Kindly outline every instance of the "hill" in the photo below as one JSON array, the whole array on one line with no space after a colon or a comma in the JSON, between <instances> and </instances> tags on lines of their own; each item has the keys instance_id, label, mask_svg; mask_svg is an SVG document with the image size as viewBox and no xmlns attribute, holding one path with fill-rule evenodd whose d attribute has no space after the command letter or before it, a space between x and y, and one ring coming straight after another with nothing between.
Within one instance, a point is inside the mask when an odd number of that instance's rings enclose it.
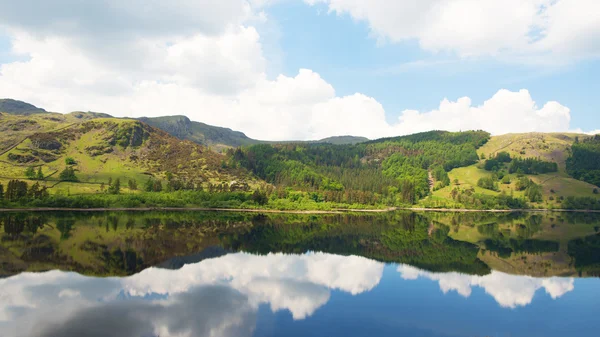
<instances>
[{"instance_id":1,"label":"hill","mask_svg":"<svg viewBox=\"0 0 600 337\"><path fill-rule=\"evenodd\" d=\"M221 151L229 147L235 147L260 143L261 142L247 137L244 133L226 128L213 126L203 123L192 121L185 116L169 116L165 117L146 118L148 117L138 118L149 125L165 131L179 139L188 140L210 147L216 150Z\"/></svg>"},{"instance_id":2,"label":"hill","mask_svg":"<svg viewBox=\"0 0 600 337\"><path fill-rule=\"evenodd\" d=\"M44 113L47 111L37 107L31 104L16 100L10 99L0 99L0 111L9 114L29 115L33 114Z\"/></svg>"},{"instance_id":3,"label":"hill","mask_svg":"<svg viewBox=\"0 0 600 337\"><path fill-rule=\"evenodd\" d=\"M337 145L343 145L350 144L352 145L369 141L369 139L365 137L360 137L352 136L346 135L348 136L337 136L325 138L320 140L314 141L316 143L325 143Z\"/></svg>"},{"instance_id":4,"label":"hill","mask_svg":"<svg viewBox=\"0 0 600 337\"><path fill-rule=\"evenodd\" d=\"M509 134L491 137L489 141L477 150L481 159L476 164L461 168L454 169L448 173L450 180L455 182L450 186L434 191L426 204L433 207L437 203L446 204L452 200L452 191L457 188L461 190L471 189L476 193L492 196L497 196L504 193L518 197L525 197L526 190L519 190L518 182L521 175L540 186L542 194L541 199L535 203L536 207L548 208L549 207L560 208L564 198L571 197L595 197L595 187L591 184L576 179L567 172L567 163L571 153L571 149L576 141L590 139L591 137L584 134L562 133L526 133L522 134ZM534 173L529 174L515 172L509 173L509 164L504 164L497 172L486 170L484 166L487 159L496 157L501 152L507 153L512 158L536 158L543 162L556 163L557 167L556 172ZM504 182L497 180L497 190L492 190L479 186L479 180L495 177L505 178Z\"/></svg>"},{"instance_id":5,"label":"hill","mask_svg":"<svg viewBox=\"0 0 600 337\"><path fill-rule=\"evenodd\" d=\"M67 114L50 113L23 102L2 100L12 113L0 112L0 185L14 179L40 180L54 194L96 194L107 191L107 185L118 179L133 185L122 188L124 192L135 194L138 187L152 179L158 186L145 186L150 191L162 190L163 186L170 191L203 189L212 192L251 191L259 189L256 195L234 196L237 206L246 203L274 208L327 209L341 207L375 207L420 205L424 207L493 209L498 208L600 208L597 196L599 180L600 141L598 137L566 133L534 133L491 136L483 131L452 132L432 131L405 136L372 140L350 136L331 137L317 141L266 142L252 139L240 132L192 121L184 116L131 119L113 117L103 113L78 111ZM176 202L167 198L160 204L179 205L181 198Z\"/></svg>"},{"instance_id":6,"label":"hill","mask_svg":"<svg viewBox=\"0 0 600 337\"><path fill-rule=\"evenodd\" d=\"M93 193L102 192L109 182L119 179L123 182L123 190L127 191L126 182L133 181L134 185L141 186L151 177L166 184L170 181L176 181L182 185L204 188L222 183L241 182L257 183L245 169L228 168L221 166L226 157L190 141L182 141L162 131L136 120L109 118L95 118L87 120L74 115L61 115L62 119L53 114L32 119L28 116L10 116L10 125L27 125L26 132L21 131L20 135L25 137L0 155L0 164L1 180L6 185L8 180L17 178L26 179L25 170L30 167L41 171L44 177L44 185L51 187L50 193ZM73 168L78 181L68 182L60 182L59 174L67 168ZM4 120L1 127L7 127ZM73 122L75 118L80 122Z\"/></svg>"},{"instance_id":7,"label":"hill","mask_svg":"<svg viewBox=\"0 0 600 337\"><path fill-rule=\"evenodd\" d=\"M335 136L313 141L263 141L254 139L247 137L244 133L227 128L212 126L201 122L191 121L187 116L167 116L163 117L152 117L154 118L143 117L138 119L152 126L165 131L179 139L188 140L207 146L216 151L222 152L228 148L253 145L264 143L276 144L281 143L325 143L338 145L351 144L355 144L368 141L366 137L344 136Z\"/></svg>"}]
</instances>

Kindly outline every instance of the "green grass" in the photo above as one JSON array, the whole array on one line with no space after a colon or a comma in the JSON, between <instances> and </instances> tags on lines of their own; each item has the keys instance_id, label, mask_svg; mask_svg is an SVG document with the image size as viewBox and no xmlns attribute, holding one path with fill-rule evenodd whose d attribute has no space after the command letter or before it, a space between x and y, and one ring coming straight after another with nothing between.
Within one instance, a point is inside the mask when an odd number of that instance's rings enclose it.
<instances>
[{"instance_id":1,"label":"green grass","mask_svg":"<svg viewBox=\"0 0 600 337\"><path fill-rule=\"evenodd\" d=\"M526 134L510 134L499 136L494 136L482 147L478 150L479 156L483 154L486 158L499 152L504 151L509 152L512 157L539 157L544 160L557 162L559 166L559 172L539 175L528 175L527 177L543 187L543 201L534 206L545 208L560 208L560 197L577 196L596 196L593 192L595 186L572 178L565 173L565 161L568 156L568 150L576 137L582 138L589 137L585 135L564 133L528 133ZM516 190L515 184L518 177L515 173L507 175L511 178L511 184L498 184L500 191L497 192L477 187L477 182L480 178L489 177L493 174L481 168L485 158L477 164L452 170L449 175L451 181L458 179L460 188L474 188L476 193L491 195L496 195L503 191L516 197L524 196L524 192ZM430 200L452 202L450 193L456 186L453 182L451 185L434 192Z\"/></svg>"}]
</instances>

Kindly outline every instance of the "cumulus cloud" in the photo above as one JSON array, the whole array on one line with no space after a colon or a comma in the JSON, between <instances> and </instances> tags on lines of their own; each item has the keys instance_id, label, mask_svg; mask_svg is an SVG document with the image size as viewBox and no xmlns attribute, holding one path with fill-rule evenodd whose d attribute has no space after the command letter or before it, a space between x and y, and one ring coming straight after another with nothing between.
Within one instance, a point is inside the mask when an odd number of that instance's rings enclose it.
<instances>
[{"instance_id":1,"label":"cumulus cloud","mask_svg":"<svg viewBox=\"0 0 600 337\"><path fill-rule=\"evenodd\" d=\"M503 1L487 0L425 0L416 2L407 0L392 1L380 0L303 0L310 5L322 3L328 6L330 12L350 16L356 20L367 22L374 36L381 40L396 42L411 40L417 40L423 49L435 52L442 51L450 51L464 57L487 55L498 56L507 55L519 57L536 54L547 60L561 58L568 60L584 57L600 57L600 24L596 15L600 10L600 2L593 0L508 0Z\"/></svg>"},{"instance_id":2,"label":"cumulus cloud","mask_svg":"<svg viewBox=\"0 0 600 337\"><path fill-rule=\"evenodd\" d=\"M435 129L450 130L484 129L493 133L540 131L565 131L569 129L570 110L556 101L537 105L527 90L516 92L501 90L481 105L474 104L468 96L452 101L444 99L436 110L428 111L404 110L397 121L388 121L385 109L375 98L359 93L343 96L337 94L335 88L317 73L309 69L301 69L292 76L280 75L270 79L267 75L267 62L260 34L254 25L263 8L278 0L177 1L165 7L158 2L134 1L126 4L113 0L92 3L61 0L50 6L40 5L32 6L30 0L19 2L0 2L0 24L10 35L13 53L25 56L22 60L0 65L0 90L3 96L27 101L51 111L68 112L77 110L106 112L121 117L149 117L184 114L194 120L243 131L250 137L267 140L307 140L347 134L372 138L394 136ZM331 0L328 5L336 12L349 12L358 19L380 22L372 28L380 33L395 32L395 23L409 20L407 31L389 33L394 40L412 36L412 30L421 31L425 12L449 4L435 0L421 1L417 4L400 1L356 1L350 6L343 0ZM528 2L522 5L523 17L527 16L533 5ZM493 13L505 13L495 8L499 2L479 1L493 7ZM397 12L390 23L378 17ZM478 39L460 39L478 45ZM33 8L25 18L22 14L26 8ZM487 14L491 10L486 7L480 10ZM482 30L483 36L494 34Z\"/></svg>"},{"instance_id":3,"label":"cumulus cloud","mask_svg":"<svg viewBox=\"0 0 600 337\"><path fill-rule=\"evenodd\" d=\"M574 290L574 278L561 278L555 277L543 279L526 276L521 276L511 275L495 271L488 275L482 276L475 276L456 273L435 273L421 270L411 266L405 265L400 265L397 269L403 279L415 280L421 277L438 282L441 290L445 293L451 291L455 291L463 297L470 297L473 287L480 287L484 289L486 293L492 296L500 306L510 308L529 305L532 301L535 294L542 287L554 300L569 292Z\"/></svg>"}]
</instances>

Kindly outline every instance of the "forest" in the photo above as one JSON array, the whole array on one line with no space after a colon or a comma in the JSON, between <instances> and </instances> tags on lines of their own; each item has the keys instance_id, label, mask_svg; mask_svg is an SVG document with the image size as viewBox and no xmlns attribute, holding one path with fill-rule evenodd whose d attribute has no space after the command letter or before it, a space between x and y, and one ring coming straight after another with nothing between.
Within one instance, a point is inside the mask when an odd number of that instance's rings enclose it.
<instances>
[{"instance_id":1,"label":"forest","mask_svg":"<svg viewBox=\"0 0 600 337\"><path fill-rule=\"evenodd\" d=\"M351 145L314 144L300 143L278 144L260 144L228 151L228 165L246 168L262 179L277 186L277 193L284 197L286 187L302 191L313 192L316 198L328 202L375 204L382 203L390 205L401 204L413 204L418 200L430 194L429 170L434 175L438 188L446 186L450 183L446 173L455 168L471 165L479 160L476 150L486 142L490 136L487 132L473 131L456 133L437 131L432 131L403 137L389 138Z\"/></svg>"},{"instance_id":2,"label":"forest","mask_svg":"<svg viewBox=\"0 0 600 337\"><path fill-rule=\"evenodd\" d=\"M575 178L600 187L600 135L596 135L593 137L580 141L577 138L571 149L572 155L567 160L566 164L568 173Z\"/></svg>"}]
</instances>

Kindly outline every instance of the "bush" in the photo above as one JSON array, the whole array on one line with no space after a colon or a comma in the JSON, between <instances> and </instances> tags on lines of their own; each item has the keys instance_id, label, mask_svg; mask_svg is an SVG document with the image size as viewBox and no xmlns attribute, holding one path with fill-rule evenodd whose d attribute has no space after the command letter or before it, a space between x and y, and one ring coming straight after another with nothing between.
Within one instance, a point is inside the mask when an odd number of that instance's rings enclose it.
<instances>
[{"instance_id":1,"label":"bush","mask_svg":"<svg viewBox=\"0 0 600 337\"><path fill-rule=\"evenodd\" d=\"M266 205L268 202L268 197L265 191L255 190L253 194L252 195L252 199L256 204L261 205Z\"/></svg>"},{"instance_id":2,"label":"bush","mask_svg":"<svg viewBox=\"0 0 600 337\"><path fill-rule=\"evenodd\" d=\"M511 180L509 176L507 175L503 177L501 181L502 183L503 184L507 184L505 185L511 184Z\"/></svg>"},{"instance_id":3,"label":"bush","mask_svg":"<svg viewBox=\"0 0 600 337\"><path fill-rule=\"evenodd\" d=\"M67 157L65 160L65 164L70 166L74 165L78 164L77 163L74 158L70 157Z\"/></svg>"},{"instance_id":4,"label":"bush","mask_svg":"<svg viewBox=\"0 0 600 337\"><path fill-rule=\"evenodd\" d=\"M76 182L79 180L78 179L75 174L75 170L71 167L67 167L60 173L59 178L62 181L67 181Z\"/></svg>"},{"instance_id":5,"label":"bush","mask_svg":"<svg viewBox=\"0 0 600 337\"><path fill-rule=\"evenodd\" d=\"M542 191L542 187L532 182L531 182L525 192L526 197L528 198L530 202L541 202L543 196Z\"/></svg>"},{"instance_id":6,"label":"bush","mask_svg":"<svg viewBox=\"0 0 600 337\"><path fill-rule=\"evenodd\" d=\"M599 190L596 188L593 189L593 194L599 194Z\"/></svg>"},{"instance_id":7,"label":"bush","mask_svg":"<svg viewBox=\"0 0 600 337\"><path fill-rule=\"evenodd\" d=\"M477 185L482 188L494 191L498 191L498 185L496 181L491 177L484 177L479 179Z\"/></svg>"},{"instance_id":8,"label":"bush","mask_svg":"<svg viewBox=\"0 0 600 337\"><path fill-rule=\"evenodd\" d=\"M532 182L528 178L523 176L518 179L515 186L518 191L522 191L527 189Z\"/></svg>"}]
</instances>

